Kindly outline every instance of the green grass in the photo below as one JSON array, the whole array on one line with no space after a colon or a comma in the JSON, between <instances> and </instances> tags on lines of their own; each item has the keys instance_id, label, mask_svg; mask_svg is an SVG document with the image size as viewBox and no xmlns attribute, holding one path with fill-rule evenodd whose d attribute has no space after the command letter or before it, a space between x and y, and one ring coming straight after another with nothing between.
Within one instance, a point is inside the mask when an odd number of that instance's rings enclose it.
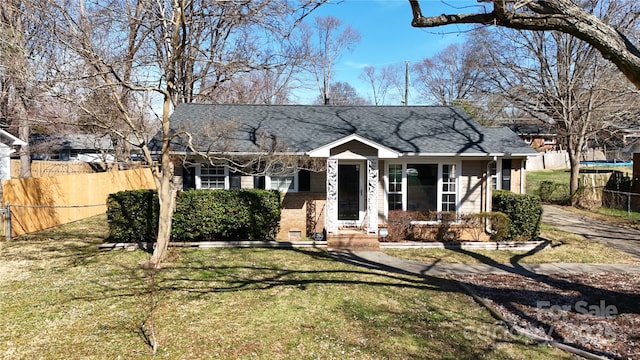
<instances>
[{"instance_id":1,"label":"green grass","mask_svg":"<svg viewBox=\"0 0 640 360\"><path fill-rule=\"evenodd\" d=\"M526 171L526 193L537 195L540 184L544 181L549 181L560 184L569 184L570 178L570 172L567 170L543 170L539 171Z\"/></svg>"},{"instance_id":2,"label":"green grass","mask_svg":"<svg viewBox=\"0 0 640 360\"><path fill-rule=\"evenodd\" d=\"M526 182L526 193L535 195L539 195L539 191L540 183L544 181L550 181L565 186L567 191L570 178L569 170L544 170L540 171L528 171ZM602 215L606 216L608 221L614 221L618 223L636 228L640 228L640 212L633 212L629 213L624 210L612 209L600 207L593 209L589 212L584 212L584 216L595 216ZM632 167L624 166L626 167L583 167L583 169L587 169L591 171L602 171L615 170L620 171L626 174L632 174L633 171ZM557 196L561 197L569 194L564 194L558 193Z\"/></svg>"},{"instance_id":3,"label":"green grass","mask_svg":"<svg viewBox=\"0 0 640 360\"><path fill-rule=\"evenodd\" d=\"M640 212L633 211L629 212L625 210L606 208L601 207L601 208L594 209L597 213L608 217L613 217L621 219L626 219L630 221L636 222L640 221Z\"/></svg>"},{"instance_id":4,"label":"green grass","mask_svg":"<svg viewBox=\"0 0 640 360\"><path fill-rule=\"evenodd\" d=\"M466 263L474 264L481 263L500 263L504 264L519 263L556 263L560 262L571 263L601 263L624 264L636 264L640 262L631 256L599 243L590 241L581 236L561 231L543 224L541 235L551 241L551 245L543 249L536 249L532 251L459 250L437 249L388 249L384 251L390 255L413 260L429 262Z\"/></svg>"},{"instance_id":5,"label":"green grass","mask_svg":"<svg viewBox=\"0 0 640 360\"><path fill-rule=\"evenodd\" d=\"M521 338L504 335L506 330L499 326L485 309L479 306L452 281L439 278L419 278L371 270L338 262L321 249L278 250L272 249L173 249L166 266L153 277L155 286L150 285L151 276L137 265L149 255L140 251L98 252L96 245L106 237L105 217L100 216L8 242L0 242L0 358L23 359L298 359L544 359L571 358L567 354L545 346L533 346ZM153 323L160 347L153 356L146 338Z\"/></svg>"}]
</instances>

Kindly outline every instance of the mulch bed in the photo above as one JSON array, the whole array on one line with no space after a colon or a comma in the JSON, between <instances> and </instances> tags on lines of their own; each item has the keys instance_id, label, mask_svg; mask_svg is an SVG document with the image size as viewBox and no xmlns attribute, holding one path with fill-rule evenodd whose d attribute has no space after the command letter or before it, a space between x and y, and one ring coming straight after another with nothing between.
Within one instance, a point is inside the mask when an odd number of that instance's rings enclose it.
<instances>
[{"instance_id":1,"label":"mulch bed","mask_svg":"<svg viewBox=\"0 0 640 360\"><path fill-rule=\"evenodd\" d=\"M505 319L520 329L544 338L572 345L577 348L614 359L640 359L640 274L606 273L584 273L578 274L535 275L530 276L516 275L474 275L453 277L482 298ZM478 329L478 336L497 335L488 333L486 329Z\"/></svg>"}]
</instances>

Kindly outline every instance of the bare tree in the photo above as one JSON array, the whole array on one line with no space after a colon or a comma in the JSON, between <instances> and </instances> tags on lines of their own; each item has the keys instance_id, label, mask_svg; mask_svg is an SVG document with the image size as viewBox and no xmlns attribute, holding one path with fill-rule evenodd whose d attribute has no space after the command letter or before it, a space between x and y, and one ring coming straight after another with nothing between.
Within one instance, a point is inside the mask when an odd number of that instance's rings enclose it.
<instances>
[{"instance_id":1,"label":"bare tree","mask_svg":"<svg viewBox=\"0 0 640 360\"><path fill-rule=\"evenodd\" d=\"M412 66L413 74L413 82L414 86L426 100L443 105L450 105L474 98L482 88L483 75L480 65L479 53L476 44L470 41L461 45L455 44L449 46L431 58L426 58Z\"/></svg>"},{"instance_id":2,"label":"bare tree","mask_svg":"<svg viewBox=\"0 0 640 360\"><path fill-rule=\"evenodd\" d=\"M28 144L20 148L20 177L31 177L30 153L28 145L30 132L29 111L34 100L33 75L29 61L30 44L32 33L27 30L31 25L27 16L22 9L31 5L20 0L10 0L0 3L0 77L2 92L0 103L0 110L5 121L5 125L11 125L18 128L18 137Z\"/></svg>"},{"instance_id":3,"label":"bare tree","mask_svg":"<svg viewBox=\"0 0 640 360\"><path fill-rule=\"evenodd\" d=\"M638 41L636 20L640 11L640 3L634 0L626 0L602 2L598 7L592 6L593 1L549 0L485 0L493 5L492 9L482 7L483 11L475 13L446 14L424 17L418 0L409 0L413 13L412 27L435 27L452 24L479 24L500 26L514 29L542 31L553 30L565 33L581 39L595 48L607 59L614 63L618 68L636 87L640 89L640 51L636 45ZM602 10L593 12L594 9Z\"/></svg>"},{"instance_id":4,"label":"bare tree","mask_svg":"<svg viewBox=\"0 0 640 360\"><path fill-rule=\"evenodd\" d=\"M362 71L359 77L362 80L367 82L371 87L373 104L380 105L384 104L387 94L389 90L397 80L399 72L398 71L398 67L391 65L383 67L379 72L374 66L366 66Z\"/></svg>"},{"instance_id":5,"label":"bare tree","mask_svg":"<svg viewBox=\"0 0 640 360\"><path fill-rule=\"evenodd\" d=\"M331 84L329 90L332 95L330 99L324 98L323 96L319 96L316 103L320 105L369 105L370 103L365 99L358 94L356 89L352 87L349 83L345 82L336 82Z\"/></svg>"},{"instance_id":6,"label":"bare tree","mask_svg":"<svg viewBox=\"0 0 640 360\"><path fill-rule=\"evenodd\" d=\"M624 81L620 81L621 75L610 63L605 62L598 51L584 42L567 34L556 32L526 32L503 30L493 37L486 33L474 37L473 42L479 44L484 48L488 61L481 66L492 86L491 91L501 95L513 106L526 112L531 116L543 123L553 123L567 148L570 160L571 169L570 192L575 195L578 187L581 154L586 141L624 115L626 110L637 106L638 96L634 95L635 89L629 89ZM507 50L506 44L511 44Z\"/></svg>"},{"instance_id":7,"label":"bare tree","mask_svg":"<svg viewBox=\"0 0 640 360\"><path fill-rule=\"evenodd\" d=\"M344 51L351 51L355 45L360 41L360 33L349 25L344 26L341 20L331 16L325 17L316 17L313 29L307 29L306 46L310 60L308 65L311 72L315 77L324 104L329 104L331 95L330 90L335 65L342 55Z\"/></svg>"},{"instance_id":8,"label":"bare tree","mask_svg":"<svg viewBox=\"0 0 640 360\"><path fill-rule=\"evenodd\" d=\"M69 57L55 69L65 86L53 86L50 90L74 105L92 121L90 125L127 140L140 149L152 170L159 196L159 216L157 244L147 266L158 268L165 256L170 237L173 213L176 203L177 184L174 178L174 167L179 160L172 156L172 140L177 136L190 137L171 127L170 118L173 107L182 102L215 100L221 85L238 75L258 69L273 69L282 58L275 55L282 50L276 47L282 39L286 39L300 19L318 6L322 1L307 1L293 5L286 1L219 2L174 0L163 2L146 0L127 0L122 2L69 4L51 1L48 15L56 26L51 29L55 39L63 49L61 53ZM157 108L159 133L158 142L159 157L154 156L141 125L138 109L131 106L132 102L150 100L149 106ZM111 121L113 116L105 117L85 100L92 94L101 94L110 104L108 112L117 115L118 121Z\"/></svg>"}]
</instances>

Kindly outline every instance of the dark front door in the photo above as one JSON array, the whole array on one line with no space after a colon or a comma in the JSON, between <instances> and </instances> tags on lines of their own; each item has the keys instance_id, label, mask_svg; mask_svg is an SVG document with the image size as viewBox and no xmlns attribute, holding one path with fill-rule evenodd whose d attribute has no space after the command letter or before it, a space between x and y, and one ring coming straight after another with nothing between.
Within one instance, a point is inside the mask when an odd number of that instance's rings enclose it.
<instances>
[{"instance_id":1,"label":"dark front door","mask_svg":"<svg viewBox=\"0 0 640 360\"><path fill-rule=\"evenodd\" d=\"M338 220L359 220L360 204L360 165L354 164L340 164L338 168Z\"/></svg>"}]
</instances>

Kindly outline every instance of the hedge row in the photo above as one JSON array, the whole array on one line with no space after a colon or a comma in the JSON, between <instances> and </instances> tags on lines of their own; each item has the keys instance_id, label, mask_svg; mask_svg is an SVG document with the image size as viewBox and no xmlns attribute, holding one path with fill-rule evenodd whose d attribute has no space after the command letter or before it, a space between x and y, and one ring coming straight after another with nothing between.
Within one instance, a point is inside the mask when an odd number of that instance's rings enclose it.
<instances>
[{"instance_id":1,"label":"hedge row","mask_svg":"<svg viewBox=\"0 0 640 360\"><path fill-rule=\"evenodd\" d=\"M191 190L178 193L171 235L173 241L249 240L274 240L278 232L281 214L281 201L279 192L253 189L237 190ZM153 190L136 190L119 192L109 195L107 202L107 212L111 242L156 241L159 208L157 192Z\"/></svg>"}]
</instances>

